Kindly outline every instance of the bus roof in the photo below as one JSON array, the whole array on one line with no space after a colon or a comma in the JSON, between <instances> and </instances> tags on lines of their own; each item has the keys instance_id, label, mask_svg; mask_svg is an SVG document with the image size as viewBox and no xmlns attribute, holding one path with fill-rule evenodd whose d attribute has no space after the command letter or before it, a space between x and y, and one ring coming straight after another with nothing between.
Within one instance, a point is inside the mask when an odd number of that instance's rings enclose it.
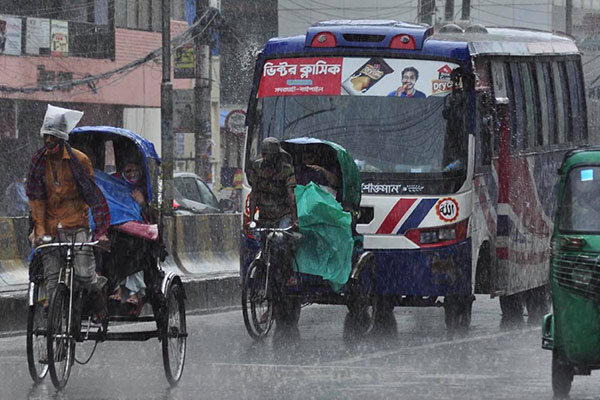
<instances>
[{"instance_id":1,"label":"bus roof","mask_svg":"<svg viewBox=\"0 0 600 400\"><path fill-rule=\"evenodd\" d=\"M570 37L550 32L519 28L490 27L486 28L479 25L464 30L454 25L452 29L443 29L434 34L432 27L422 24L417 24L388 20L336 20L319 22L309 27L306 34L292 37L269 39L263 51L263 56L268 58L282 56L320 54L326 52L332 55L345 54L359 48L367 53L376 51L380 53L384 48L392 54L423 55L454 58L466 61L471 56L494 55L512 55L516 56L537 55L580 54L578 48ZM412 49L390 48L393 39L407 36L411 38ZM324 33L334 37L333 46L317 45L316 38Z\"/></svg>"}]
</instances>

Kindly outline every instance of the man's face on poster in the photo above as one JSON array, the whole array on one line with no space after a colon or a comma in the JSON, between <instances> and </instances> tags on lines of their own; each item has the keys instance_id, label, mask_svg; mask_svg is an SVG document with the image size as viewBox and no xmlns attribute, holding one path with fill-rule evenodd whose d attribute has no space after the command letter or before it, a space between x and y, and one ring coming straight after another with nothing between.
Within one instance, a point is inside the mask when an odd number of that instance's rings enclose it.
<instances>
[{"instance_id":1,"label":"man's face on poster","mask_svg":"<svg viewBox=\"0 0 600 400\"><path fill-rule=\"evenodd\" d=\"M404 73L402 77L402 83L403 87L406 92L411 93L414 89L415 84L417 80L417 79L416 75L414 71L409 70Z\"/></svg>"}]
</instances>

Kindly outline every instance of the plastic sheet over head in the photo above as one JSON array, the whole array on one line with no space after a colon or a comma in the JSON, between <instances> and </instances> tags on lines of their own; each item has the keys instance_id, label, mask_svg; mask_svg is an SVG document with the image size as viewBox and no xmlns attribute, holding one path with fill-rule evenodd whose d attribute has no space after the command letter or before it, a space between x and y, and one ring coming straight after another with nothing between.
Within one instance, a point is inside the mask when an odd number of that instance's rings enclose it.
<instances>
[{"instance_id":1,"label":"plastic sheet over head","mask_svg":"<svg viewBox=\"0 0 600 400\"><path fill-rule=\"evenodd\" d=\"M55 136L63 140L68 140L69 134L75 127L81 119L84 113L80 111L74 110L53 106L49 104L43 122L40 132L41 136L48 135Z\"/></svg>"}]
</instances>

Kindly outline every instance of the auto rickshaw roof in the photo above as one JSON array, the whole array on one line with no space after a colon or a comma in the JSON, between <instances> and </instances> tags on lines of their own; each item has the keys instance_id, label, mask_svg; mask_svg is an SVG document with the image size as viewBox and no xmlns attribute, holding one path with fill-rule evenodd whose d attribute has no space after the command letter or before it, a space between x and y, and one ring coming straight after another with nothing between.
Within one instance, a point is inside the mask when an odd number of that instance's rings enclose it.
<instances>
[{"instance_id":1,"label":"auto rickshaw roof","mask_svg":"<svg viewBox=\"0 0 600 400\"><path fill-rule=\"evenodd\" d=\"M560 173L564 173L574 166L580 164L600 164L600 146L594 145L589 146L581 146L575 149L568 151L565 155L562 162L558 172Z\"/></svg>"},{"instance_id":2,"label":"auto rickshaw roof","mask_svg":"<svg viewBox=\"0 0 600 400\"><path fill-rule=\"evenodd\" d=\"M287 139L283 142L295 145L325 145L334 150L342 175L343 192L342 192L344 201L352 204L357 207L359 206L361 197L361 180L360 171L354 160L345 148L336 143L316 138L304 137L299 138Z\"/></svg>"}]
</instances>

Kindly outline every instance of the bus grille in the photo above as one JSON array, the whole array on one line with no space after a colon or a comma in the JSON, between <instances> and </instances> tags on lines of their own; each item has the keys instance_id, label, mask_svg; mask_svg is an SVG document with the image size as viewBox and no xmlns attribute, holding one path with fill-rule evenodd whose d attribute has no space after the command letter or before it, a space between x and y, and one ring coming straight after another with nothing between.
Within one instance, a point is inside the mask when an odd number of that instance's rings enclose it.
<instances>
[{"instance_id":1,"label":"bus grille","mask_svg":"<svg viewBox=\"0 0 600 400\"><path fill-rule=\"evenodd\" d=\"M554 255L553 262L553 278L560 286L568 289L582 296L596 300L600 300L600 254L586 253L579 253L575 255L571 253L560 253Z\"/></svg>"}]
</instances>

